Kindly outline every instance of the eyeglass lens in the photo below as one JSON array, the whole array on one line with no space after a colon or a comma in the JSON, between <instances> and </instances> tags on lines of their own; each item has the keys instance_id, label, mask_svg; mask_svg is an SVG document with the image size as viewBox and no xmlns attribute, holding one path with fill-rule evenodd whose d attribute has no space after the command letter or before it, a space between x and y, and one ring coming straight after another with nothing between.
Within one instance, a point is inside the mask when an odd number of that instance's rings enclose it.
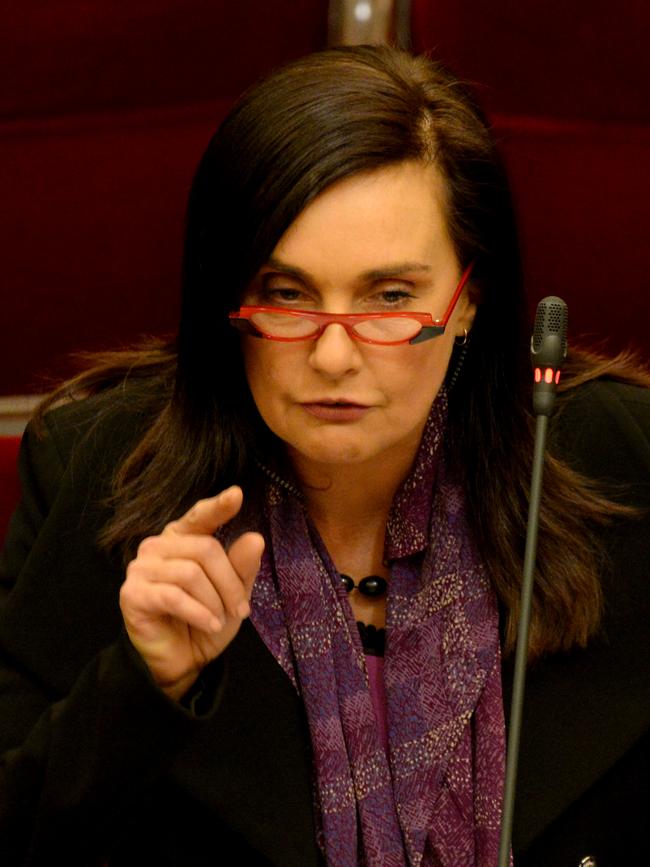
<instances>
[{"instance_id":1,"label":"eyeglass lens","mask_svg":"<svg viewBox=\"0 0 650 867\"><path fill-rule=\"evenodd\" d=\"M316 321L304 317L273 312L256 312L251 317L251 321L258 330L271 337L277 337L287 339L307 339L316 335L321 328ZM359 320L351 326L352 332L363 339L371 340L377 342L391 342L410 339L420 332L422 325L416 320L403 317L386 317L378 319Z\"/></svg>"}]
</instances>

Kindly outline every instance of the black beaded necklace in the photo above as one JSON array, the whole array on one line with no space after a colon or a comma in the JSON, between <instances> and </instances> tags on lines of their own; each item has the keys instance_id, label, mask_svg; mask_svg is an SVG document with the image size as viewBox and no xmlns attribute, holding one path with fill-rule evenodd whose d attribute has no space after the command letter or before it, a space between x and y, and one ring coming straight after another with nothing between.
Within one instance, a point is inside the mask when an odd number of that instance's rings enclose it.
<instances>
[{"instance_id":1,"label":"black beaded necklace","mask_svg":"<svg viewBox=\"0 0 650 867\"><path fill-rule=\"evenodd\" d=\"M366 576L357 583L348 575L340 573L341 580L348 594L355 589L368 598L379 598L385 595L387 590L387 582L383 577L375 575ZM258 467L275 483L297 498L302 500L302 493L292 484L281 477L276 473L259 461L257 461Z\"/></svg>"},{"instance_id":2,"label":"black beaded necklace","mask_svg":"<svg viewBox=\"0 0 650 867\"><path fill-rule=\"evenodd\" d=\"M371 575L363 578L357 583L348 575L341 573L340 576L342 583L347 593L351 593L355 588L364 596L372 598L378 598L386 594L387 588L387 581L382 577L375 575Z\"/></svg>"}]
</instances>

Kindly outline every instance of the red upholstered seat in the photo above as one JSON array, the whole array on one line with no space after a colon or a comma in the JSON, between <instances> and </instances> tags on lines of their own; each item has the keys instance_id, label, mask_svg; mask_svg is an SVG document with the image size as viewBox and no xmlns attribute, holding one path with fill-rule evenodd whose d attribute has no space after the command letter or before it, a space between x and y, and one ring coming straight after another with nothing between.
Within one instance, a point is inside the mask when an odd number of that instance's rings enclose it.
<instances>
[{"instance_id":1,"label":"red upholstered seat","mask_svg":"<svg viewBox=\"0 0 650 867\"><path fill-rule=\"evenodd\" d=\"M4 539L9 520L19 498L20 488L17 467L17 457L20 444L20 436L0 436L0 547Z\"/></svg>"}]
</instances>

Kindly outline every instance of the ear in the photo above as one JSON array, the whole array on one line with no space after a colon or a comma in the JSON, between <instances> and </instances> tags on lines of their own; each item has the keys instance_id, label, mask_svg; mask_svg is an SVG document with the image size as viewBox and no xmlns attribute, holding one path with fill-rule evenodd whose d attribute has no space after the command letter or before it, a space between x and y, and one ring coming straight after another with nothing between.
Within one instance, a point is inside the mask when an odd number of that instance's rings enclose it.
<instances>
[{"instance_id":1,"label":"ear","mask_svg":"<svg viewBox=\"0 0 650 867\"><path fill-rule=\"evenodd\" d=\"M455 336L462 337L466 332L470 332L472 327L478 306L476 297L472 287L468 286L463 293L459 300L456 312L454 331Z\"/></svg>"}]
</instances>

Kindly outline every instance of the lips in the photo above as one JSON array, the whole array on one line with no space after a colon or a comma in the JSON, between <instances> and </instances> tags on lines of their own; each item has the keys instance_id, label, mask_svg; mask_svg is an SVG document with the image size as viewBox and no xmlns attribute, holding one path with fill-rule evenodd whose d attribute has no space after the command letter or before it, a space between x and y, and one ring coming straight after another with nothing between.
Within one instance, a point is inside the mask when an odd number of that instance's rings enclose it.
<instances>
[{"instance_id":1,"label":"lips","mask_svg":"<svg viewBox=\"0 0 650 867\"><path fill-rule=\"evenodd\" d=\"M328 398L319 400L301 403L304 410L311 415L324 421L343 422L355 421L360 419L370 410L369 406L344 399L339 400Z\"/></svg>"}]
</instances>

